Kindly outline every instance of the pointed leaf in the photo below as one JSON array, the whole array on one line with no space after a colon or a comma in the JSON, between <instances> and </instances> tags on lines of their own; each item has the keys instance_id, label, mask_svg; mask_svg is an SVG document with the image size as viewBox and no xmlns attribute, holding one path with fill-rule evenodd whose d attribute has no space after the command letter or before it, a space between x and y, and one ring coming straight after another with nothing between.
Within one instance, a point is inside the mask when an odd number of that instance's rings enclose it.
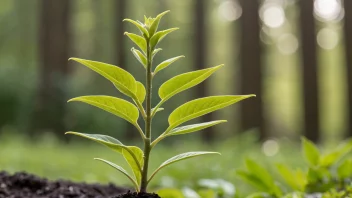
<instances>
[{"instance_id":1,"label":"pointed leaf","mask_svg":"<svg viewBox=\"0 0 352 198\"><path fill-rule=\"evenodd\" d=\"M135 180L129 175L127 171L120 166L117 165L109 161L99 158L95 158L93 159L101 161L107 164L116 169L122 173L132 182L134 186L136 191L140 190L138 188L139 186Z\"/></svg>"},{"instance_id":2,"label":"pointed leaf","mask_svg":"<svg viewBox=\"0 0 352 198\"><path fill-rule=\"evenodd\" d=\"M141 82L137 81L137 88L136 95L138 99L140 102L141 103L143 103L145 99L146 91L146 90L144 86Z\"/></svg>"},{"instance_id":3,"label":"pointed leaf","mask_svg":"<svg viewBox=\"0 0 352 198\"><path fill-rule=\"evenodd\" d=\"M122 21L126 21L131 23L135 25L142 33L146 35L147 39L149 37L149 33L148 30L144 27L145 26L141 24L136 21L129 19L125 19Z\"/></svg>"},{"instance_id":4,"label":"pointed leaf","mask_svg":"<svg viewBox=\"0 0 352 198\"><path fill-rule=\"evenodd\" d=\"M136 183L137 181L138 187L141 183L141 172L144 162L143 156L144 156L143 152L140 148L133 146L127 146L128 150L124 149L123 149L122 153L126 161L127 161L131 168L135 177Z\"/></svg>"},{"instance_id":5,"label":"pointed leaf","mask_svg":"<svg viewBox=\"0 0 352 198\"><path fill-rule=\"evenodd\" d=\"M274 181L272 177L268 171L263 167L254 161L250 159L246 159L246 166L249 172L254 175L266 185L268 189L273 189L274 185Z\"/></svg>"},{"instance_id":6,"label":"pointed leaf","mask_svg":"<svg viewBox=\"0 0 352 198\"><path fill-rule=\"evenodd\" d=\"M306 184L306 182L302 181L301 175L300 172L296 172L290 169L287 165L283 164L278 164L277 167L277 169L281 176L290 187L294 190L300 191L304 191L304 187Z\"/></svg>"},{"instance_id":7,"label":"pointed leaf","mask_svg":"<svg viewBox=\"0 0 352 198\"><path fill-rule=\"evenodd\" d=\"M162 14L157 15L157 16L151 24L149 29L149 33L151 36L154 35L155 32L157 31L159 23L162 17L169 12L170 12L169 10L167 11L160 13Z\"/></svg>"},{"instance_id":8,"label":"pointed leaf","mask_svg":"<svg viewBox=\"0 0 352 198\"><path fill-rule=\"evenodd\" d=\"M320 157L320 153L318 149L314 144L314 143L304 137L302 137L302 148L303 154L306 160L309 164L310 165L314 167L319 165Z\"/></svg>"},{"instance_id":9,"label":"pointed leaf","mask_svg":"<svg viewBox=\"0 0 352 198\"><path fill-rule=\"evenodd\" d=\"M206 79L217 70L223 66L224 65L220 65L211 68L199 70L178 75L170 79L161 85L158 92L160 97L163 101L167 100L178 93L197 85L202 82Z\"/></svg>"},{"instance_id":10,"label":"pointed leaf","mask_svg":"<svg viewBox=\"0 0 352 198\"><path fill-rule=\"evenodd\" d=\"M220 156L220 153L216 152L207 152L201 151L199 152L189 152L180 154L173 157L167 160L160 165L154 172L151 176L148 181L150 181L155 175L155 174L163 168L169 165L179 161L194 157L203 155L212 154L219 154Z\"/></svg>"},{"instance_id":11,"label":"pointed leaf","mask_svg":"<svg viewBox=\"0 0 352 198\"><path fill-rule=\"evenodd\" d=\"M168 130L170 130L185 122L198 117L225 107L238 102L247 98L255 96L256 95L228 95L226 96L213 96L196 99L188 102L180 106L173 111L168 118L169 126Z\"/></svg>"},{"instance_id":12,"label":"pointed leaf","mask_svg":"<svg viewBox=\"0 0 352 198\"><path fill-rule=\"evenodd\" d=\"M152 53L152 59L154 59L154 56L159 52L163 50L160 48L156 48L158 49L154 49Z\"/></svg>"},{"instance_id":13,"label":"pointed leaf","mask_svg":"<svg viewBox=\"0 0 352 198\"><path fill-rule=\"evenodd\" d=\"M104 145L117 152L122 153L122 151L125 146L118 140L110 136L97 134L90 134L74 132L70 131L71 132L67 132L64 134L70 134L86 138L94 141Z\"/></svg>"},{"instance_id":14,"label":"pointed leaf","mask_svg":"<svg viewBox=\"0 0 352 198\"><path fill-rule=\"evenodd\" d=\"M352 159L348 159L350 160L346 160L341 163L337 168L337 173L339 177L342 181L344 179L351 178L352 176Z\"/></svg>"},{"instance_id":15,"label":"pointed leaf","mask_svg":"<svg viewBox=\"0 0 352 198\"><path fill-rule=\"evenodd\" d=\"M253 174L247 172L243 170L238 170L237 169L236 174L240 177L246 182L255 187L261 191L268 191L268 186L267 188L266 184Z\"/></svg>"},{"instance_id":16,"label":"pointed leaf","mask_svg":"<svg viewBox=\"0 0 352 198\"><path fill-rule=\"evenodd\" d=\"M154 71L154 75L163 69L167 67L171 64L179 59L185 57L183 56L176 56L178 57L171 58L167 60L164 61L157 66Z\"/></svg>"},{"instance_id":17,"label":"pointed leaf","mask_svg":"<svg viewBox=\"0 0 352 198\"><path fill-rule=\"evenodd\" d=\"M75 58L71 58L68 60L73 60L80 63L84 65L103 76L104 77L109 80L117 86L119 90L128 96L133 97L133 95L136 91L136 81L134 77L128 72L124 70L123 69L113 65L100 62L82 59Z\"/></svg>"},{"instance_id":18,"label":"pointed leaf","mask_svg":"<svg viewBox=\"0 0 352 198\"><path fill-rule=\"evenodd\" d=\"M80 96L82 97L77 97L69 100L68 102L77 101L86 103L104 110L126 120L136 126L139 115L139 112L136 106L129 102L115 97L107 96Z\"/></svg>"},{"instance_id":19,"label":"pointed leaf","mask_svg":"<svg viewBox=\"0 0 352 198\"><path fill-rule=\"evenodd\" d=\"M352 150L352 139L350 139L341 144L335 149L331 152L322 156L321 157L320 162L320 166L326 167L330 167L335 164L342 158Z\"/></svg>"},{"instance_id":20,"label":"pointed leaf","mask_svg":"<svg viewBox=\"0 0 352 198\"><path fill-rule=\"evenodd\" d=\"M138 35L131 33L125 32L125 33L130 39L132 41L146 54L147 50L147 45L146 40L142 37Z\"/></svg>"},{"instance_id":21,"label":"pointed leaf","mask_svg":"<svg viewBox=\"0 0 352 198\"><path fill-rule=\"evenodd\" d=\"M152 50L155 49L155 48L160 41L168 34L178 29L179 28L171 28L166 30L160 31L158 32L153 35L150 40L150 45Z\"/></svg>"},{"instance_id":22,"label":"pointed leaf","mask_svg":"<svg viewBox=\"0 0 352 198\"><path fill-rule=\"evenodd\" d=\"M138 61L142 64L145 69L147 64L147 60L146 58L142 52L136 49L132 48L131 51L132 53Z\"/></svg>"},{"instance_id":23,"label":"pointed leaf","mask_svg":"<svg viewBox=\"0 0 352 198\"><path fill-rule=\"evenodd\" d=\"M217 120L219 121L214 121L197 124L195 124L184 126L179 127L172 129L168 134L167 132L167 136L175 135L179 135L184 134L195 132L203 129L208 128L215 125L222 123L227 122L226 120Z\"/></svg>"}]
</instances>

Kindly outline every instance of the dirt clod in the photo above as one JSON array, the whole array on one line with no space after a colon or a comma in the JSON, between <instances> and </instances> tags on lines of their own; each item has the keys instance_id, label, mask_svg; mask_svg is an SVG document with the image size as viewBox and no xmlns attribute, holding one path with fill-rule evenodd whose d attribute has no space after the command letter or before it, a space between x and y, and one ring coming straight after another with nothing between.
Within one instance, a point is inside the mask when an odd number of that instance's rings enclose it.
<instances>
[{"instance_id":1,"label":"dirt clod","mask_svg":"<svg viewBox=\"0 0 352 198\"><path fill-rule=\"evenodd\" d=\"M114 197L117 198L159 198L161 197L154 193L140 193L132 192L128 191L127 193L119 195L120 196Z\"/></svg>"},{"instance_id":2,"label":"dirt clod","mask_svg":"<svg viewBox=\"0 0 352 198\"><path fill-rule=\"evenodd\" d=\"M116 185L110 184L104 185L96 184L76 183L69 181L62 180L52 181L29 174L21 172L11 175L5 172L0 172L0 198L109 198L118 196L122 193L126 193L127 189L115 186ZM150 198L145 196L141 196L144 198Z\"/></svg>"}]
</instances>

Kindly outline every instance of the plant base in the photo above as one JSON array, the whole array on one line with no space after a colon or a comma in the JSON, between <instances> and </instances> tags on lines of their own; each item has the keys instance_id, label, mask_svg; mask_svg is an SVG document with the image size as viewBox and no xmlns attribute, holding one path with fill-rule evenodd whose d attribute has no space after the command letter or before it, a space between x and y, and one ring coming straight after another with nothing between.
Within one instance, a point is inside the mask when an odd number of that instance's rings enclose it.
<instances>
[{"instance_id":1,"label":"plant base","mask_svg":"<svg viewBox=\"0 0 352 198\"><path fill-rule=\"evenodd\" d=\"M120 196L114 197L117 198L159 198L161 197L154 193L142 193L132 192L128 191L127 193L119 195Z\"/></svg>"},{"instance_id":2,"label":"plant base","mask_svg":"<svg viewBox=\"0 0 352 198\"><path fill-rule=\"evenodd\" d=\"M0 172L0 198L11 198L9 197L18 198L102 198L115 197L122 193L126 193L127 189L118 187L112 184L105 185L95 184L76 183L69 181L60 180L54 181L50 181L46 179L37 177L37 176L21 172L11 175L5 172Z\"/></svg>"}]
</instances>

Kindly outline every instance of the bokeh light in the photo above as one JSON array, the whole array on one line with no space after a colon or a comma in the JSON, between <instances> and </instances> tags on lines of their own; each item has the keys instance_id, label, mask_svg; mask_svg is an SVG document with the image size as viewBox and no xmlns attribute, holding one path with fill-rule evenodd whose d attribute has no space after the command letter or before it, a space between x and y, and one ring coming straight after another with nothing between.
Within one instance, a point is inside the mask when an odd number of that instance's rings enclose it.
<instances>
[{"instance_id":1,"label":"bokeh light","mask_svg":"<svg viewBox=\"0 0 352 198\"><path fill-rule=\"evenodd\" d=\"M324 49L329 50L334 49L337 45L339 41L339 37L338 33L334 30L330 28L322 28L318 33L317 38L317 42L320 47Z\"/></svg>"},{"instance_id":2,"label":"bokeh light","mask_svg":"<svg viewBox=\"0 0 352 198\"><path fill-rule=\"evenodd\" d=\"M277 4L267 3L263 5L260 11L260 16L265 25L271 28L276 28L280 27L284 24L285 20L285 12L282 6L281 6Z\"/></svg>"},{"instance_id":3,"label":"bokeh light","mask_svg":"<svg viewBox=\"0 0 352 198\"><path fill-rule=\"evenodd\" d=\"M221 18L222 18L227 21L234 21L238 19L242 14L242 9L238 2L236 1L231 0L228 0L224 1L219 5L218 12Z\"/></svg>"},{"instance_id":4,"label":"bokeh light","mask_svg":"<svg viewBox=\"0 0 352 198\"><path fill-rule=\"evenodd\" d=\"M277 141L275 140L268 140L263 143L262 148L263 153L267 156L272 156L276 155L279 151L279 145Z\"/></svg>"},{"instance_id":5,"label":"bokeh light","mask_svg":"<svg viewBox=\"0 0 352 198\"><path fill-rule=\"evenodd\" d=\"M292 54L296 52L299 46L299 44L298 40L295 35L287 33L285 34L283 34L278 38L277 43L277 48L278 48L280 53L287 55L288 55Z\"/></svg>"},{"instance_id":6,"label":"bokeh light","mask_svg":"<svg viewBox=\"0 0 352 198\"><path fill-rule=\"evenodd\" d=\"M322 21L331 21L338 20L342 13L342 6L340 1L338 0L315 0L314 5L314 12L317 18Z\"/></svg>"}]
</instances>

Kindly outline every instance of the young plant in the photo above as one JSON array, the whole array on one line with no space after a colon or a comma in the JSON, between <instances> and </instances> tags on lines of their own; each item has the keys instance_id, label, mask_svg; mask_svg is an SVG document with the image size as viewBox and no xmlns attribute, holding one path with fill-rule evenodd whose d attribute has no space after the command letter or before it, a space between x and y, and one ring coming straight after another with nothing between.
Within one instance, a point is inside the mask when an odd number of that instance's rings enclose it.
<instances>
[{"instance_id":1,"label":"young plant","mask_svg":"<svg viewBox=\"0 0 352 198\"><path fill-rule=\"evenodd\" d=\"M224 95L207 97L201 98L187 102L177 108L169 115L168 119L169 127L156 139L152 140L152 120L156 113L163 110L162 106L168 99L185 90L195 86L202 82L223 66L221 65L178 75L168 80L160 86L158 93L161 101L153 108L151 103L152 95L152 81L155 75L160 74L162 70L184 56L178 56L164 61L159 64L153 69L153 60L156 54L162 50L156 46L169 34L179 28L173 28L157 31L160 20L168 11L158 14L156 18L149 18L145 17L144 23L128 19L123 20L129 22L136 26L140 32L140 35L132 33L125 33L131 41L137 45L139 49L132 48L131 50L136 59L141 63L145 70L146 79L145 86L134 78L131 74L120 67L100 62L75 58L69 59L80 63L104 77L113 83L116 88L131 99L133 103L127 101L116 97L96 95L97 96L84 96L73 98L68 102L82 102L102 109L124 119L129 122L137 128L144 143L144 148L143 152L139 147L125 145L118 140L109 136L97 134L89 134L74 132L68 132L65 134L71 134L87 138L102 144L123 155L133 172L133 177L123 168L109 161L103 159L95 158L115 168L129 178L135 187L136 191L145 192L148 184L158 171L167 166L178 161L202 155L211 154L219 154L215 152L189 152L177 155L165 161L148 178L148 169L150 153L152 149L158 142L167 137L195 132L218 124L226 122L226 120L220 120L183 126L179 127L185 122L238 102L255 95ZM139 113L145 121L145 128L143 131L138 123ZM145 108L142 106L145 102Z\"/></svg>"}]
</instances>

